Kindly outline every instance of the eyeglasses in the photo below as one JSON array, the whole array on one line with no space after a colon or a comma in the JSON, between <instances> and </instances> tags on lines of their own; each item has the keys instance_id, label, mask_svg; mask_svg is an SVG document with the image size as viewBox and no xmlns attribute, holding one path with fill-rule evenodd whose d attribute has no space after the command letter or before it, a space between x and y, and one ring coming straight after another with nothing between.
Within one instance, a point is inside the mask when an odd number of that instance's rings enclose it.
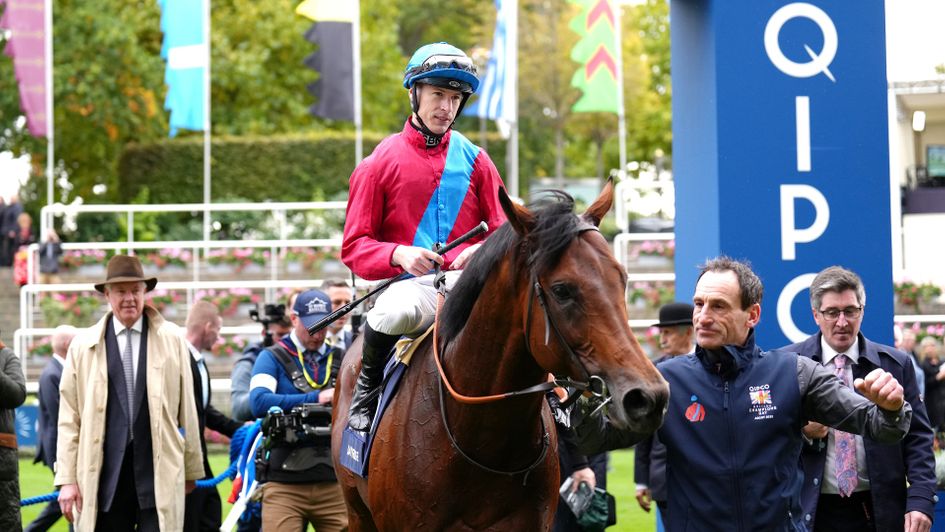
<instances>
[{"instance_id":1,"label":"eyeglasses","mask_svg":"<svg viewBox=\"0 0 945 532\"><path fill-rule=\"evenodd\" d=\"M849 321L859 318L862 313L863 308L862 306L856 307L851 307L853 306L842 309L831 308L817 311L827 320L830 321L836 321L841 314Z\"/></svg>"}]
</instances>

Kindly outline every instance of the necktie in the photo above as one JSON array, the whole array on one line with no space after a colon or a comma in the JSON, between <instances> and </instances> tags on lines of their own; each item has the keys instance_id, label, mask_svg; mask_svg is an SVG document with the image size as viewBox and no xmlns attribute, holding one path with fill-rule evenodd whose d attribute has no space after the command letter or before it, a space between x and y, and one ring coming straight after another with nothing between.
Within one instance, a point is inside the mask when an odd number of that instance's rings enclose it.
<instances>
[{"instance_id":1,"label":"necktie","mask_svg":"<svg viewBox=\"0 0 945 532\"><path fill-rule=\"evenodd\" d=\"M133 431L134 411L134 372L133 359L132 336L132 329L125 329L126 342L122 357L127 396L129 430L131 435L132 441L134 437Z\"/></svg>"},{"instance_id":2,"label":"necktie","mask_svg":"<svg viewBox=\"0 0 945 532\"><path fill-rule=\"evenodd\" d=\"M834 461L837 484L839 493L842 497L847 497L852 494L858 482L856 462L856 451L855 436L850 433L832 429L834 433L835 449ZM834 359L837 375L843 382L846 387L851 385L844 369L848 361L847 355L839 354Z\"/></svg>"},{"instance_id":3,"label":"necktie","mask_svg":"<svg viewBox=\"0 0 945 532\"><path fill-rule=\"evenodd\" d=\"M206 409L208 404L209 384L208 369L207 371L206 363L204 358L200 358L197 363L200 376L202 392L202 397L201 397L203 409Z\"/></svg>"}]
</instances>

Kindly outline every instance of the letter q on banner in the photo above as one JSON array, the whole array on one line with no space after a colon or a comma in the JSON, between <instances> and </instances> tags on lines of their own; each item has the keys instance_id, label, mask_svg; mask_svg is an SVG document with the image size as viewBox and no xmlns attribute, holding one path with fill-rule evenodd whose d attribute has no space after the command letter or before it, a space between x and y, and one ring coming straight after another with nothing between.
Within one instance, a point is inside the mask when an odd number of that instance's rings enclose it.
<instances>
[{"instance_id":1,"label":"letter q on banner","mask_svg":"<svg viewBox=\"0 0 945 532\"><path fill-rule=\"evenodd\" d=\"M782 72L790 76L798 78L807 78L822 73L832 81L837 82L829 68L837 53L839 40L836 28L832 20L822 9L809 3L798 2L785 5L773 14L766 25L764 36L765 50L772 63ZM780 47L779 36L782 28L789 21L798 17L809 19L817 25L823 36L823 47L819 54L814 52L806 43L804 49L810 57L811 61L803 63L794 62L786 56Z\"/></svg>"},{"instance_id":2,"label":"letter q on banner","mask_svg":"<svg viewBox=\"0 0 945 532\"><path fill-rule=\"evenodd\" d=\"M796 244L812 242L821 236L828 226L830 215L830 210L826 199L822 193L811 185L780 185L782 260L796 260ZM813 206L815 210L815 218L812 224L806 228L796 228L795 223L795 200L800 198L808 200Z\"/></svg>"}]
</instances>

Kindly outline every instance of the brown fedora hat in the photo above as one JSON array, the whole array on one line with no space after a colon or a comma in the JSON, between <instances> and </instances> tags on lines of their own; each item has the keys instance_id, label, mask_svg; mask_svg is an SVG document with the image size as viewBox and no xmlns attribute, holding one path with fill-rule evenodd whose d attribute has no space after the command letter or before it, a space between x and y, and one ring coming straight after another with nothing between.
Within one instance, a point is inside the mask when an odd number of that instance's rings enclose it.
<instances>
[{"instance_id":1,"label":"brown fedora hat","mask_svg":"<svg viewBox=\"0 0 945 532\"><path fill-rule=\"evenodd\" d=\"M116 283L143 281L146 285L146 292L151 290L157 285L157 279L153 277L149 278L144 277L143 270L140 261L136 256L120 255L115 255L107 262L106 281L94 285L96 290L103 293L106 285Z\"/></svg>"}]
</instances>

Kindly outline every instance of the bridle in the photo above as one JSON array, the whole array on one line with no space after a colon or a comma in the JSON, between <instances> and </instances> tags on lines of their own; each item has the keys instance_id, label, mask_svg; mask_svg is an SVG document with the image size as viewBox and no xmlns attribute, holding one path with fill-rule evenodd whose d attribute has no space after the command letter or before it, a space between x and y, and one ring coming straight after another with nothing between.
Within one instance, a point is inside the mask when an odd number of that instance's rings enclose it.
<instances>
[{"instance_id":1,"label":"bridle","mask_svg":"<svg viewBox=\"0 0 945 532\"><path fill-rule=\"evenodd\" d=\"M575 389L561 405L564 410L572 405L583 392L587 391L600 399L605 393L604 381L601 377L591 374L579 356L566 341L557 324L550 313L545 292L537 275L532 272L526 313L525 334L526 350L534 357L530 344L531 328L532 301L537 300L545 319L545 346L549 344L551 330L558 344L564 349L570 361L575 362L583 373L585 381L575 381L567 377L559 378L522 389L504 393L484 396L467 396L456 391L449 382L442 365L438 333L440 313L445 299L445 279L438 270L434 283L438 291L433 337L433 354L441 383L439 389L441 417L447 434L455 450L470 463L492 473L512 476L524 473L523 486L527 481L528 474L545 460L550 443L550 437L543 416L539 416L542 429L542 449L537 459L525 468L511 471L495 469L478 462L462 450L449 427L446 415L444 396L444 386L455 401L465 404L483 404L535 393L543 393L558 387ZM600 231L595 225L583 224L577 230L575 238L588 231Z\"/></svg>"}]
</instances>

